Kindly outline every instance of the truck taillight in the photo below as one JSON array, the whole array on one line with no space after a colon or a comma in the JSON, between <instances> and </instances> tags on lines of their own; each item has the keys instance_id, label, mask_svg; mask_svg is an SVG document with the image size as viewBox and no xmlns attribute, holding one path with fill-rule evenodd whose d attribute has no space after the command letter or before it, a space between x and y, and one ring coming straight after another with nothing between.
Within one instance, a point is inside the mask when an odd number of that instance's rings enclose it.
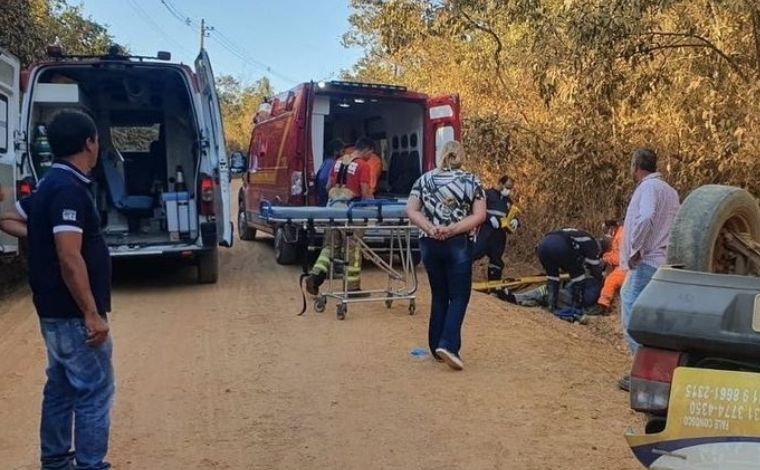
<instances>
[{"instance_id":1,"label":"truck taillight","mask_svg":"<svg viewBox=\"0 0 760 470\"><path fill-rule=\"evenodd\" d=\"M631 391L630 396L631 408L640 412L656 413L667 411L669 401L670 387L675 369L681 364L683 353L652 348L642 347L636 353L631 373Z\"/></svg>"},{"instance_id":2,"label":"truck taillight","mask_svg":"<svg viewBox=\"0 0 760 470\"><path fill-rule=\"evenodd\" d=\"M199 182L199 191L201 204L200 205L200 211L201 215L210 216L215 215L214 200L214 183L213 178L207 175L201 175Z\"/></svg>"},{"instance_id":3,"label":"truck taillight","mask_svg":"<svg viewBox=\"0 0 760 470\"><path fill-rule=\"evenodd\" d=\"M17 185L17 199L22 199L26 197L31 196L33 192L34 186L31 181L27 180L20 180Z\"/></svg>"}]
</instances>

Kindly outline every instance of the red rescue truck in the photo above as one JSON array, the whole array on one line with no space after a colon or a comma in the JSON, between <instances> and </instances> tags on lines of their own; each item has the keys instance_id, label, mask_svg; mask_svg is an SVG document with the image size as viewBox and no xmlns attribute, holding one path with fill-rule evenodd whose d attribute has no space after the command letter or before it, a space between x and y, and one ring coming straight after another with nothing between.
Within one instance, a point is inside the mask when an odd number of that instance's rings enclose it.
<instances>
[{"instance_id":1,"label":"red rescue truck","mask_svg":"<svg viewBox=\"0 0 760 470\"><path fill-rule=\"evenodd\" d=\"M264 201L277 205L316 205L315 175L323 162L326 145L336 137L349 144L364 136L374 140L376 153L383 159L383 171L379 185L378 198L407 198L414 181L423 173L435 167L439 148L447 141L460 138L460 104L458 95L433 97L398 86L340 81L303 83L264 104L255 117L255 125L251 138L247 166L239 196L238 230L241 240L253 240L258 230L274 235L276 260L283 265L296 262L302 252L306 237L295 228L270 224L260 218L259 205ZM368 240L369 234L364 239L369 243L382 243L382 240Z\"/></svg>"}]
</instances>

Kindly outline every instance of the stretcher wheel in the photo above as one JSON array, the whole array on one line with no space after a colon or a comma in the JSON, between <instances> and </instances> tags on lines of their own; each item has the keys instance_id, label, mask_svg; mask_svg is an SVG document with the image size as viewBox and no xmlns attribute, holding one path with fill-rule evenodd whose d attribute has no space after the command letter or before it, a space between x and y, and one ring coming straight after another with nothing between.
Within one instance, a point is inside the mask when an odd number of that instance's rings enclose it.
<instances>
[{"instance_id":1,"label":"stretcher wheel","mask_svg":"<svg viewBox=\"0 0 760 470\"><path fill-rule=\"evenodd\" d=\"M414 315L416 312L416 304L415 300L411 300L410 303L408 311L409 311L409 315Z\"/></svg>"},{"instance_id":2,"label":"stretcher wheel","mask_svg":"<svg viewBox=\"0 0 760 470\"><path fill-rule=\"evenodd\" d=\"M325 311L326 305L326 298L323 296L319 296L314 299L314 308L315 312L319 313L323 313Z\"/></svg>"},{"instance_id":3,"label":"stretcher wheel","mask_svg":"<svg viewBox=\"0 0 760 470\"><path fill-rule=\"evenodd\" d=\"M343 304L338 304L337 309L336 315L338 320L344 320L346 316L347 310L347 305Z\"/></svg>"}]
</instances>

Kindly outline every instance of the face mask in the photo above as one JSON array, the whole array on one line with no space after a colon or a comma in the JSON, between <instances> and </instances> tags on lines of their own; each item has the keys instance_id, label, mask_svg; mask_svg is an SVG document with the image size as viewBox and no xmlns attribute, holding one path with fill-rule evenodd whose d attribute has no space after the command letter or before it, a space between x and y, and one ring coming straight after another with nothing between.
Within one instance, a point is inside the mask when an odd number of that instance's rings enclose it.
<instances>
[{"instance_id":1,"label":"face mask","mask_svg":"<svg viewBox=\"0 0 760 470\"><path fill-rule=\"evenodd\" d=\"M509 197L511 193L511 190L507 188L503 188L505 189L502 189L501 194L503 197Z\"/></svg>"}]
</instances>

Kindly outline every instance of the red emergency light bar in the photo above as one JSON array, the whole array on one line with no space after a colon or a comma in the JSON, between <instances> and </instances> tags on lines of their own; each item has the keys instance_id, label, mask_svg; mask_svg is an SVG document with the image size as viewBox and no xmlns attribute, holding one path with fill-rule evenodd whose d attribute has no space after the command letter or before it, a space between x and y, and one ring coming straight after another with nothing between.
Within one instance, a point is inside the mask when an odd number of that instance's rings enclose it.
<instances>
[{"instance_id":1,"label":"red emergency light bar","mask_svg":"<svg viewBox=\"0 0 760 470\"><path fill-rule=\"evenodd\" d=\"M345 81L331 81L326 83L322 82L320 84L320 88L324 88L324 85L332 87L351 88L395 91L406 92L408 87L402 86L370 83L366 83Z\"/></svg>"}]
</instances>

